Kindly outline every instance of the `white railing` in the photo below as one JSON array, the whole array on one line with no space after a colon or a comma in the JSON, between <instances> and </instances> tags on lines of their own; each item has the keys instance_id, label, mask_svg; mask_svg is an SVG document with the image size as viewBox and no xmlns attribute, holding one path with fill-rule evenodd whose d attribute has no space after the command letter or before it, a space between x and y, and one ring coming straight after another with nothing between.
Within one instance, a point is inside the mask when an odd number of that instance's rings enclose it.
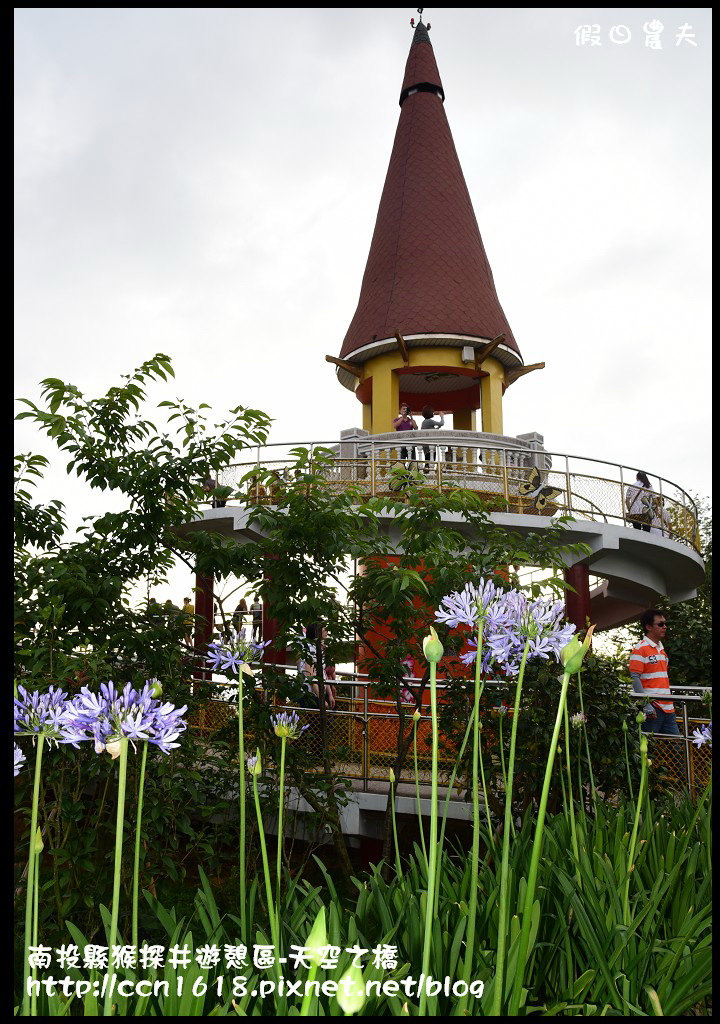
<instances>
[{"instance_id":1,"label":"white railing","mask_svg":"<svg viewBox=\"0 0 720 1024\"><path fill-rule=\"evenodd\" d=\"M463 431L421 431L368 435L361 431L344 431L340 441L264 445L247 451L247 460L223 469L217 482L230 490L222 499L234 503L272 503L291 482L296 460L292 450L307 449L314 469L339 491L352 488L361 497L398 497L413 479L439 490L466 489L479 493L492 511L549 516L566 513L577 519L615 523L640 530L641 524L633 522L627 508L627 490L635 484L636 469L600 459L547 451L536 441ZM652 490L647 493L653 508L652 519L641 528L700 550L697 510L693 499L675 483L651 473ZM322 448L330 457L318 457Z\"/></svg>"}]
</instances>

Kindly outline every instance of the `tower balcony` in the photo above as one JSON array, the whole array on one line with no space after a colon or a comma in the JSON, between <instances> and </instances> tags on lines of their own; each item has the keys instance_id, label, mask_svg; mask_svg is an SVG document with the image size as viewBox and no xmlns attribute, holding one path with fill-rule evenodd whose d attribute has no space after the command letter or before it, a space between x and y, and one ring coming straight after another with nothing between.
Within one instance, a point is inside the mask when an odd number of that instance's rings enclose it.
<instances>
[{"instance_id":1,"label":"tower balcony","mask_svg":"<svg viewBox=\"0 0 720 1024\"><path fill-rule=\"evenodd\" d=\"M674 602L692 599L704 577L696 506L689 494L673 482L651 472L653 516L643 529L631 519L626 503L627 491L635 483L636 469L600 459L545 450L541 434L531 433L516 437L459 430L426 430L372 434L359 429L342 430L339 441L265 445L249 452L245 461L224 468L216 481L229 489L224 506L208 508L202 519L186 524L184 530L206 529L247 540L260 533L250 517L254 505L276 503L290 479L295 460L291 450L302 447L322 455L313 467L337 493L353 491L359 501L376 496L399 501L413 480L438 491L469 490L482 498L494 522L523 535L545 530L555 516L569 518L563 536L567 543L585 542L591 553L567 556L566 566L584 565L598 583L590 595L592 619L600 629L623 624L663 596ZM391 506L381 512L381 527L392 530L393 510ZM471 529L458 514L447 514L460 533Z\"/></svg>"}]
</instances>

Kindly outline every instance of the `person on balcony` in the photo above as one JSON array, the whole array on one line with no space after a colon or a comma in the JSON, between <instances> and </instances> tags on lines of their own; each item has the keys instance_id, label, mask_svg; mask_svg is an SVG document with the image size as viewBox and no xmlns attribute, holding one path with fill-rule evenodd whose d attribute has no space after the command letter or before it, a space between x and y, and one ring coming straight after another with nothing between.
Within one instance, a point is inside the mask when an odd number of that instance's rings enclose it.
<instances>
[{"instance_id":1,"label":"person on balcony","mask_svg":"<svg viewBox=\"0 0 720 1024\"><path fill-rule=\"evenodd\" d=\"M393 429L396 431L405 431L418 430L417 425L412 417L410 408L406 403L402 403L400 407L399 414L393 421ZM414 454L414 448L401 447L400 458L404 460L408 458L408 450Z\"/></svg>"},{"instance_id":2,"label":"person on balcony","mask_svg":"<svg viewBox=\"0 0 720 1024\"><path fill-rule=\"evenodd\" d=\"M423 418L421 425L421 430L438 429L443 427L445 422L443 413L439 413L439 419L434 418L435 414L433 408L429 405L425 405L422 412ZM425 473L429 470L430 455L431 449L426 444L423 448L425 459ZM438 448L438 453L442 450Z\"/></svg>"},{"instance_id":3,"label":"person on balcony","mask_svg":"<svg viewBox=\"0 0 720 1024\"><path fill-rule=\"evenodd\" d=\"M634 529L650 532L651 524L655 514L656 506L656 495L646 474L642 471L637 471L635 484L628 487L626 491L625 502L628 513L627 517L632 523Z\"/></svg>"},{"instance_id":4,"label":"person on balcony","mask_svg":"<svg viewBox=\"0 0 720 1024\"><path fill-rule=\"evenodd\" d=\"M650 609L643 613L641 620L644 636L631 652L629 663L629 668L634 692L648 695L649 701L642 707L647 719L642 726L643 732L668 735L679 735L673 702L669 699L671 695L668 673L668 658L662 642L666 634L667 624L665 614L655 609Z\"/></svg>"},{"instance_id":5,"label":"person on balcony","mask_svg":"<svg viewBox=\"0 0 720 1024\"><path fill-rule=\"evenodd\" d=\"M250 607L250 611L252 616L252 638L259 642L262 640L262 617L263 607L259 599L259 595L255 593L254 599Z\"/></svg>"}]
</instances>

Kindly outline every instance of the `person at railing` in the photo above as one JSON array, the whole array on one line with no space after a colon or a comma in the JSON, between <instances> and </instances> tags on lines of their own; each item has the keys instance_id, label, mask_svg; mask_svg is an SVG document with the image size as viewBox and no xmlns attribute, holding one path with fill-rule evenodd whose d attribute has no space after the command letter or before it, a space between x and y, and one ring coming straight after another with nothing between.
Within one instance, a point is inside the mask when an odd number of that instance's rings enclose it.
<instances>
[{"instance_id":1,"label":"person at railing","mask_svg":"<svg viewBox=\"0 0 720 1024\"><path fill-rule=\"evenodd\" d=\"M412 417L410 407L405 402L400 405L399 415L393 421L393 429L396 431L405 431L418 430L417 425ZM412 453L410 457L414 457L414 449L410 448L402 447L400 451L400 458L404 460L408 458L408 450Z\"/></svg>"},{"instance_id":2,"label":"person at railing","mask_svg":"<svg viewBox=\"0 0 720 1024\"><path fill-rule=\"evenodd\" d=\"M252 638L258 642L262 640L262 615L263 607L259 599L259 595L255 593L253 601L250 607L250 611L252 615Z\"/></svg>"},{"instance_id":3,"label":"person at railing","mask_svg":"<svg viewBox=\"0 0 720 1024\"><path fill-rule=\"evenodd\" d=\"M632 523L634 529L650 532L651 524L655 514L656 502L656 493L653 489L649 479L643 471L637 471L635 484L628 487L626 491L625 502L628 513L628 518Z\"/></svg>"},{"instance_id":4,"label":"person at railing","mask_svg":"<svg viewBox=\"0 0 720 1024\"><path fill-rule=\"evenodd\" d=\"M302 652L297 664L298 673L304 676L303 683L310 699L305 706L316 708L320 706L320 692L317 678L317 668L316 661L311 659L310 655ZM327 708L334 709L336 701L335 674L335 666L326 664L323 656L324 694L324 703ZM317 627L313 623L305 628L306 639L318 646L317 633ZM320 643L321 649L324 653L322 642L327 639L327 630L323 628Z\"/></svg>"},{"instance_id":5,"label":"person at railing","mask_svg":"<svg viewBox=\"0 0 720 1024\"><path fill-rule=\"evenodd\" d=\"M438 429L444 426L444 414L439 412L439 419L435 419L435 414L433 408L429 405L425 405L422 412L423 418L421 425L421 430ZM429 467L431 448L425 444L423 448L425 459L424 471L428 473ZM438 447L437 452L439 453L441 449Z\"/></svg>"},{"instance_id":6,"label":"person at railing","mask_svg":"<svg viewBox=\"0 0 720 1024\"><path fill-rule=\"evenodd\" d=\"M191 601L190 597L184 597L183 602L182 611L186 628L185 637L186 643L190 644L192 639L192 634L194 625L195 607Z\"/></svg>"},{"instance_id":7,"label":"person at railing","mask_svg":"<svg viewBox=\"0 0 720 1024\"><path fill-rule=\"evenodd\" d=\"M245 618L248 612L247 604L244 598L241 598L237 605L233 614L232 620L233 628L239 633L245 622Z\"/></svg>"},{"instance_id":8,"label":"person at railing","mask_svg":"<svg viewBox=\"0 0 720 1024\"><path fill-rule=\"evenodd\" d=\"M629 667L633 688L636 693L646 694L650 699L643 707L647 720L641 725L644 732L669 735L679 735L679 730L675 715L674 703L668 699L671 695L668 673L668 658L662 642L666 635L667 624L665 614L655 609L650 609L643 613L641 620L644 636L631 652L629 663Z\"/></svg>"}]
</instances>

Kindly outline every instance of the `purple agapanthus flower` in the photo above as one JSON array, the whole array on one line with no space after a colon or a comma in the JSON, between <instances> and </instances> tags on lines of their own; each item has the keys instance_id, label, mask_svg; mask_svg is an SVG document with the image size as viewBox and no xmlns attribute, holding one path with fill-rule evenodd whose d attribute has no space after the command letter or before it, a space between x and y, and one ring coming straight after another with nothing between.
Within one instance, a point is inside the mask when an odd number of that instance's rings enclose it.
<instances>
[{"instance_id":1,"label":"purple agapanthus flower","mask_svg":"<svg viewBox=\"0 0 720 1024\"><path fill-rule=\"evenodd\" d=\"M14 744L14 776L17 776L26 760L25 754L17 744Z\"/></svg>"},{"instance_id":2,"label":"purple agapanthus flower","mask_svg":"<svg viewBox=\"0 0 720 1024\"><path fill-rule=\"evenodd\" d=\"M275 733L278 737L293 740L297 739L310 725L300 726L299 717L295 711L290 712L281 712L271 716L271 723Z\"/></svg>"},{"instance_id":3,"label":"purple agapanthus flower","mask_svg":"<svg viewBox=\"0 0 720 1024\"><path fill-rule=\"evenodd\" d=\"M34 739L41 735L51 743L70 743L77 747L79 740L83 738L76 733L71 709L71 704L65 692L52 686L46 692L30 691L20 685L17 689L17 695L14 699L14 733L18 736L29 736Z\"/></svg>"},{"instance_id":4,"label":"purple agapanthus flower","mask_svg":"<svg viewBox=\"0 0 720 1024\"><path fill-rule=\"evenodd\" d=\"M94 741L96 752L101 752L124 737L132 741L147 741L166 753L179 746L177 739L188 725L182 717L188 706L177 708L172 704L162 702L152 696L152 685L147 681L142 690L135 690L129 682L120 693L113 683L101 684L99 693L92 692L87 686L72 701L72 713L75 729L81 734L80 738Z\"/></svg>"},{"instance_id":5,"label":"purple agapanthus flower","mask_svg":"<svg viewBox=\"0 0 720 1024\"><path fill-rule=\"evenodd\" d=\"M564 621L564 607L562 602L541 597L531 601L526 595L517 590L503 591L489 580L477 587L467 583L463 591L444 597L435 619L453 628L464 624L476 629L479 617L483 619L483 638L482 669L486 672L494 667L510 678L518 674L525 645L529 642L528 659L548 659L552 655L559 661L561 651L575 632L575 626ZM477 638L468 640L468 649L459 659L466 665L474 663L477 657Z\"/></svg>"},{"instance_id":6,"label":"purple agapanthus flower","mask_svg":"<svg viewBox=\"0 0 720 1024\"><path fill-rule=\"evenodd\" d=\"M706 745L712 746L712 722L708 725L703 725L693 731L693 735L692 742L699 747Z\"/></svg>"},{"instance_id":7,"label":"purple agapanthus flower","mask_svg":"<svg viewBox=\"0 0 720 1024\"><path fill-rule=\"evenodd\" d=\"M237 632L231 630L229 640L225 643L218 641L213 642L208 645L208 653L206 660L209 666L213 671L239 675L242 665L261 660L263 650L271 641L257 642L251 639L247 639L244 628Z\"/></svg>"}]
</instances>

